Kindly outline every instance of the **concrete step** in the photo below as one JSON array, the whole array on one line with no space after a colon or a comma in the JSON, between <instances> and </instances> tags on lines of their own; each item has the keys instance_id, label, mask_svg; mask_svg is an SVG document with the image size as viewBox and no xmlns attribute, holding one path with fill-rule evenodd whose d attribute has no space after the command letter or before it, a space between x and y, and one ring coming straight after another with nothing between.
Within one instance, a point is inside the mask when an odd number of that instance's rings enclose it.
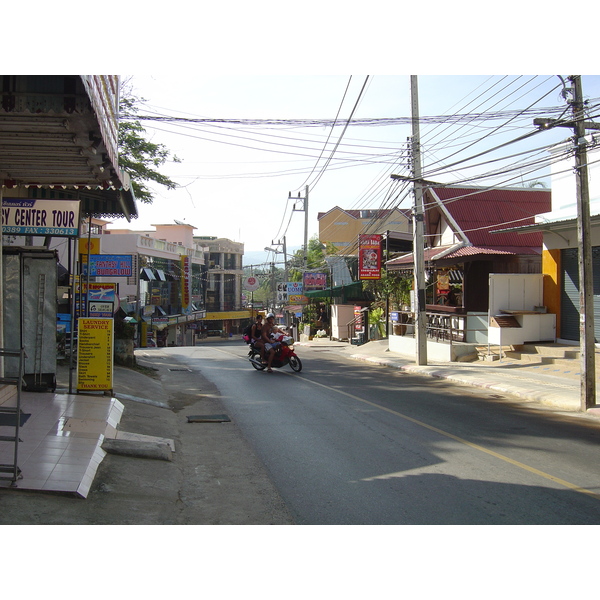
<instances>
[{"instance_id":1,"label":"concrete step","mask_svg":"<svg viewBox=\"0 0 600 600\"><path fill-rule=\"evenodd\" d=\"M552 344L526 344L519 346L514 346L514 350L526 354L537 354L541 356L562 359L578 359L580 355L579 348L576 346Z\"/></svg>"},{"instance_id":2,"label":"concrete step","mask_svg":"<svg viewBox=\"0 0 600 600\"><path fill-rule=\"evenodd\" d=\"M579 357L569 358L565 358L541 355L542 354L525 353L514 351L507 351L505 355L509 358L531 365L538 364L543 364L560 366L577 370L580 366Z\"/></svg>"}]
</instances>

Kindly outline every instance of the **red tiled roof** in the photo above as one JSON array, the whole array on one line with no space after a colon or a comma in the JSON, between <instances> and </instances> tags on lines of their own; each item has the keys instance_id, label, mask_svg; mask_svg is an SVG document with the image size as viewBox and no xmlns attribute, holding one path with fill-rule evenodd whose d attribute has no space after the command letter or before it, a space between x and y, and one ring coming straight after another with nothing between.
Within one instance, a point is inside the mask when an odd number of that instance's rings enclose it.
<instances>
[{"instance_id":1,"label":"red tiled roof","mask_svg":"<svg viewBox=\"0 0 600 600\"><path fill-rule=\"evenodd\" d=\"M535 223L535 215L551 211L551 191L541 189L497 189L483 190L477 188L436 187L432 189L474 246L503 248L504 247L522 247L533 248L542 246L542 235L538 233L519 234L515 232L492 234L489 232L513 225L526 225ZM430 213L439 210L435 204L429 204L427 209Z\"/></svg>"},{"instance_id":2,"label":"red tiled roof","mask_svg":"<svg viewBox=\"0 0 600 600\"><path fill-rule=\"evenodd\" d=\"M500 248L472 246L457 247L457 249L444 255L440 258L445 260L484 255L503 255L526 254L539 254L539 250L535 248L514 247L510 248ZM424 258L425 262L434 260L436 256L448 250L453 246L439 246L441 247L427 248L424 251ZM407 253L407 254L391 260L386 263L387 266L409 265L413 265L413 253Z\"/></svg>"}]
</instances>

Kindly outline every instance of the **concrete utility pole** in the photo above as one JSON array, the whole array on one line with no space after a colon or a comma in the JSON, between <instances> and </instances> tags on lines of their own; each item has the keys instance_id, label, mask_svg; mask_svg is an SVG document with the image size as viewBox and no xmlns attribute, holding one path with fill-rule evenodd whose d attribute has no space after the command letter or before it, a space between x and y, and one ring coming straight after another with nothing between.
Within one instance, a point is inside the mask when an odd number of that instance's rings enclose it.
<instances>
[{"instance_id":1,"label":"concrete utility pole","mask_svg":"<svg viewBox=\"0 0 600 600\"><path fill-rule=\"evenodd\" d=\"M585 138L586 130L600 130L600 124L585 121L584 106L581 77L573 75L568 77L573 87L564 89L564 95L571 94L573 98L571 102L573 114L573 122L560 122L554 119L534 118L534 124L546 128L555 127L572 127L574 131L575 162L577 203L577 217L580 313L580 350L581 370L580 393L580 407L583 412L596 404L596 386L593 294L593 275L588 176L586 142Z\"/></svg>"},{"instance_id":2,"label":"concrete utility pole","mask_svg":"<svg viewBox=\"0 0 600 600\"><path fill-rule=\"evenodd\" d=\"M300 197L300 193L298 193L297 198L298 200L302 200L303 202L302 208L297 208L295 203L293 207L293 211L304 211L305 215L304 234L304 248L303 269L307 269L308 249L308 213L309 191L308 184L305 187L305 193L304 197ZM290 191L288 198L292 198Z\"/></svg>"},{"instance_id":3,"label":"concrete utility pole","mask_svg":"<svg viewBox=\"0 0 600 600\"><path fill-rule=\"evenodd\" d=\"M573 110L575 139L575 167L577 175L577 207L578 217L577 221L578 239L579 265L580 323L580 347L582 376L581 381L581 409L585 411L595 405L595 397L596 389L593 295L593 277L588 177L586 142L585 138L586 130L584 120L584 106L581 82L581 76L569 76L574 88Z\"/></svg>"},{"instance_id":4,"label":"concrete utility pole","mask_svg":"<svg viewBox=\"0 0 600 600\"><path fill-rule=\"evenodd\" d=\"M427 322L425 300L425 291L426 287L424 261L424 221L422 176L420 144L419 110L418 101L418 85L417 76L411 76L412 138L412 158L414 185L415 203L413 214L413 247L416 311L415 315L416 361L418 365L427 365L427 349L426 328Z\"/></svg>"}]
</instances>

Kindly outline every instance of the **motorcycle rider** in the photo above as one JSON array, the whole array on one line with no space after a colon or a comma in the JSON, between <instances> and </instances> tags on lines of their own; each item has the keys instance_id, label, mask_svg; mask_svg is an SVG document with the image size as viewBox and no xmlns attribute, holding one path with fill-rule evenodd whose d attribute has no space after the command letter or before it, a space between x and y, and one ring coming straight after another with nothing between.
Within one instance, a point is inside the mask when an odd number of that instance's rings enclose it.
<instances>
[{"instance_id":1,"label":"motorcycle rider","mask_svg":"<svg viewBox=\"0 0 600 600\"><path fill-rule=\"evenodd\" d=\"M272 313L268 313L266 317L266 321L262 328L262 341L264 345L264 350L268 352L267 365L267 372L269 373L273 372L271 367L277 346L281 343L273 341L272 336L281 330L275 325L275 315Z\"/></svg>"}]
</instances>

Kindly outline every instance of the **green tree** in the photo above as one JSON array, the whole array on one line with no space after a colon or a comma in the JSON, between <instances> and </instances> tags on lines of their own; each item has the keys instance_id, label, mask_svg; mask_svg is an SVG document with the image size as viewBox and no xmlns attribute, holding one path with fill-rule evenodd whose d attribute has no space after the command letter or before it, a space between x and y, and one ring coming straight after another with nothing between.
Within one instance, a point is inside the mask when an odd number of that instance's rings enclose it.
<instances>
[{"instance_id":1,"label":"green tree","mask_svg":"<svg viewBox=\"0 0 600 600\"><path fill-rule=\"evenodd\" d=\"M126 84L121 87L121 96L119 108L119 165L130 175L135 198L143 203L151 204L153 200L153 194L147 185L150 181L164 186L168 189L175 189L178 184L157 170L170 159L174 162L181 162L179 158L174 155L162 144L156 144L147 140L145 136L146 131L137 118L138 110L138 104L144 100L137 97L128 89Z\"/></svg>"},{"instance_id":2,"label":"green tree","mask_svg":"<svg viewBox=\"0 0 600 600\"><path fill-rule=\"evenodd\" d=\"M308 240L307 260L306 267L304 267L304 251L301 249L295 252L292 259L288 265L290 276L290 281L301 281L303 270L317 270L322 269L327 273L329 268L325 259L327 257L337 253L337 249L331 244L322 244L319 240L317 234Z\"/></svg>"},{"instance_id":3,"label":"green tree","mask_svg":"<svg viewBox=\"0 0 600 600\"><path fill-rule=\"evenodd\" d=\"M410 291L413 287L413 277L391 271L383 270L381 279L377 280L370 280L363 282L363 289L372 293L375 299L374 306L383 306L388 298L391 306L397 308L401 306L410 304Z\"/></svg>"}]
</instances>

